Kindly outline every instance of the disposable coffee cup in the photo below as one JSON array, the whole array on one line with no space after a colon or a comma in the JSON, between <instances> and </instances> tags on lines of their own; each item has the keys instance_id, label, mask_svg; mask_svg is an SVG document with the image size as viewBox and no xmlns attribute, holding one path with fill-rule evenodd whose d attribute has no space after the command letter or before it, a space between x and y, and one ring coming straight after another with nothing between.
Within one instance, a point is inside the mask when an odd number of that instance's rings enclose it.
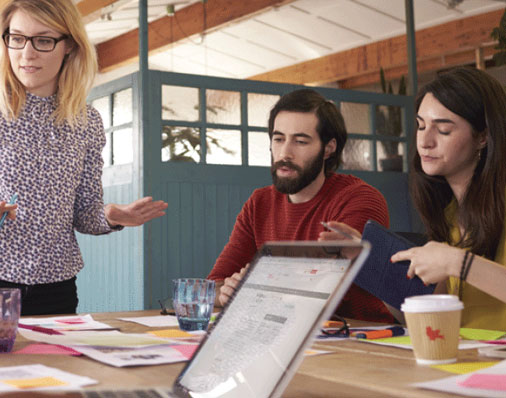
<instances>
[{"instance_id":1,"label":"disposable coffee cup","mask_svg":"<svg viewBox=\"0 0 506 398\"><path fill-rule=\"evenodd\" d=\"M404 313L415 356L417 363L423 365L444 364L456 362L458 354L459 333L462 309L464 308L463 304L455 295L423 295L406 298L400 309Z\"/></svg>"}]
</instances>

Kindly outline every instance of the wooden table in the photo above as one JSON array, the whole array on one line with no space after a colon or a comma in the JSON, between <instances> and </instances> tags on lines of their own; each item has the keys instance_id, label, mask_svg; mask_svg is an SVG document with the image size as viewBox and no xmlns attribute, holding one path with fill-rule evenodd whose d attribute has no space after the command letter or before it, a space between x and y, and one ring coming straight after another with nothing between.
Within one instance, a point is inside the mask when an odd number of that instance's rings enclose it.
<instances>
[{"instance_id":1,"label":"wooden table","mask_svg":"<svg viewBox=\"0 0 506 398\"><path fill-rule=\"evenodd\" d=\"M402 398L451 397L460 397L456 395L423 390L408 386L412 383L431 380L451 376L449 373L416 364L412 351L362 342L349 340L337 342L318 341L314 344L314 348L331 351L331 354L306 357L284 394L286 398L319 397L375 397L379 398L396 397ZM124 368L118 368L106 365L83 356L77 357L58 355L19 355L10 353L0 355L0 366L10 366L34 364L42 364L98 380L99 384L89 388L122 388L129 389L137 387L170 386L183 367L185 363ZM146 327L135 323L121 321L116 318L155 315L160 313L156 310L143 311L91 314L95 320L102 321L125 332L143 332L156 329ZM475 349L459 351L459 361L489 361L490 358L480 358ZM31 343L18 335L13 352ZM47 395L30 392L30 397L47 397ZM352 326L361 326L365 323L351 322ZM61 396L76 397L80 394L67 394ZM23 395L10 393L12 397Z\"/></svg>"}]
</instances>

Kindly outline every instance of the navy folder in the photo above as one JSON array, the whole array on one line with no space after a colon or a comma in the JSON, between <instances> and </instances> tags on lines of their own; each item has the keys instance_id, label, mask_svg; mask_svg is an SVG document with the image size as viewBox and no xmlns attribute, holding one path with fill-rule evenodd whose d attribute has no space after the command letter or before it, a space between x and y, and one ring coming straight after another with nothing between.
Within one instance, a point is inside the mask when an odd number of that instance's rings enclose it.
<instances>
[{"instance_id":1,"label":"navy folder","mask_svg":"<svg viewBox=\"0 0 506 398\"><path fill-rule=\"evenodd\" d=\"M420 278L416 277L409 280L406 276L409 265L409 261L404 261L391 264L390 259L392 255L399 251L408 249L417 245L401 236L390 231L375 221L369 220L366 224L361 238L370 242L372 246L370 254L354 281L354 283L388 304L399 309L405 298L411 296L429 294L433 294L436 284L425 286Z\"/></svg>"}]
</instances>

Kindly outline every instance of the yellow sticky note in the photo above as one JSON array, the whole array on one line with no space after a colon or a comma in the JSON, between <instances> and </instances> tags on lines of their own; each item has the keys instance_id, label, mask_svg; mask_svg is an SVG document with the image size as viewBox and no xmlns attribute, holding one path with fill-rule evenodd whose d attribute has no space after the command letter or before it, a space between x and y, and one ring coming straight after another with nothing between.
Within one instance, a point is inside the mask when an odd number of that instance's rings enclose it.
<instances>
[{"instance_id":1,"label":"yellow sticky note","mask_svg":"<svg viewBox=\"0 0 506 398\"><path fill-rule=\"evenodd\" d=\"M498 363L498 360L493 362L466 362L449 364L437 365L432 365L431 367L452 373L460 374L464 374L472 372L492 366Z\"/></svg>"},{"instance_id":2,"label":"yellow sticky note","mask_svg":"<svg viewBox=\"0 0 506 398\"><path fill-rule=\"evenodd\" d=\"M506 334L506 331L489 330L481 329L465 328L461 328L459 333L461 338L471 340L495 340L501 337Z\"/></svg>"},{"instance_id":3,"label":"yellow sticky note","mask_svg":"<svg viewBox=\"0 0 506 398\"><path fill-rule=\"evenodd\" d=\"M164 329L166 330L149 331L148 333L152 334L158 337L167 338L180 338L195 337L195 335L193 335L184 331L177 329Z\"/></svg>"},{"instance_id":4,"label":"yellow sticky note","mask_svg":"<svg viewBox=\"0 0 506 398\"><path fill-rule=\"evenodd\" d=\"M3 383L13 386L20 389L25 389L47 387L51 387L64 386L69 384L53 377L38 377L40 378L20 379L2 380Z\"/></svg>"}]
</instances>

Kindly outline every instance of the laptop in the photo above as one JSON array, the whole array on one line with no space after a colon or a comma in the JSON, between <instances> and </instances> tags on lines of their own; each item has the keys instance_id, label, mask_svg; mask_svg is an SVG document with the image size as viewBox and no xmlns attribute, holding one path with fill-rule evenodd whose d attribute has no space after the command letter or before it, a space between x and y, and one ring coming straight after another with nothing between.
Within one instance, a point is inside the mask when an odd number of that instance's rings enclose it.
<instances>
[{"instance_id":1,"label":"laptop","mask_svg":"<svg viewBox=\"0 0 506 398\"><path fill-rule=\"evenodd\" d=\"M178 376L171 390L153 389L118 391L84 390L80 393L87 398L148 397L158 398L181 397L204 398L247 398L280 397L294 375L303 358L305 349L311 345L323 322L330 317L348 289L369 254L370 246L368 242L350 241L291 241L287 242L268 242L257 253L235 294L220 314L204 338L196 352Z\"/></svg>"}]
</instances>

